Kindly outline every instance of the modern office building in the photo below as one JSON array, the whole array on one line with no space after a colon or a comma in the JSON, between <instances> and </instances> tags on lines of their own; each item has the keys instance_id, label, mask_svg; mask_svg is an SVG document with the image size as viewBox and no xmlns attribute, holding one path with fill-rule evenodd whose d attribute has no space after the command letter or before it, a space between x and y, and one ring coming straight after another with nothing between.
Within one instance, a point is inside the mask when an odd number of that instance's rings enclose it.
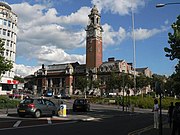
<instances>
[{"instance_id":1,"label":"modern office building","mask_svg":"<svg viewBox=\"0 0 180 135\"><path fill-rule=\"evenodd\" d=\"M0 37L4 42L4 49L5 47L4 56L5 58L12 61L13 65L13 68L15 63L16 47L17 29L17 15L13 12L11 8L8 4L4 2L0 2ZM14 68L13 69L11 71L5 72L0 80L0 95L3 95L11 92L13 88L15 88L18 82L19 81L13 80L14 76Z\"/></svg>"}]
</instances>

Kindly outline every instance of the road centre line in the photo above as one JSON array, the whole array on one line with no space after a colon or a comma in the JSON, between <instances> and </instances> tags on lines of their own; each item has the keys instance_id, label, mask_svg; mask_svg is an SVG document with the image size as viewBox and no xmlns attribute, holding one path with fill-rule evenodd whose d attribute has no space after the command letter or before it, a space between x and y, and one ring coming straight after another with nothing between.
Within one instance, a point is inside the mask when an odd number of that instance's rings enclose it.
<instances>
[{"instance_id":1,"label":"road centre line","mask_svg":"<svg viewBox=\"0 0 180 135\"><path fill-rule=\"evenodd\" d=\"M18 127L22 121L18 121L12 126L14 127Z\"/></svg>"}]
</instances>

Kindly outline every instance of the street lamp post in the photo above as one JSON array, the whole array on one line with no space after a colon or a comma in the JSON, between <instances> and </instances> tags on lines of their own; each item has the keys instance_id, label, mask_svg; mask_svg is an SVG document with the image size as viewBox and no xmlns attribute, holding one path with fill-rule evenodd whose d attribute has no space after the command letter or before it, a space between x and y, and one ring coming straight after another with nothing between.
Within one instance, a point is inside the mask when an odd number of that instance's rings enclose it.
<instances>
[{"instance_id":1,"label":"street lamp post","mask_svg":"<svg viewBox=\"0 0 180 135\"><path fill-rule=\"evenodd\" d=\"M157 81L156 86L156 92L157 90L160 96L160 113L159 126L160 130L159 131L159 135L162 135L162 89L159 83ZM165 7L163 6L169 5L180 4L180 2L175 2L177 3L166 3L162 4L162 3L156 5L156 8Z\"/></svg>"},{"instance_id":2,"label":"street lamp post","mask_svg":"<svg viewBox=\"0 0 180 135\"><path fill-rule=\"evenodd\" d=\"M131 9L132 13L132 30L133 44L133 61L134 75L134 81L133 79L134 85L134 92L136 88L136 49L135 38L134 25L134 14L133 9Z\"/></svg>"},{"instance_id":3,"label":"street lamp post","mask_svg":"<svg viewBox=\"0 0 180 135\"><path fill-rule=\"evenodd\" d=\"M124 70L122 70L122 77L123 81L122 79L123 83L122 81L123 85L123 112L124 110L124 91L125 87L124 76Z\"/></svg>"},{"instance_id":4,"label":"street lamp post","mask_svg":"<svg viewBox=\"0 0 180 135\"><path fill-rule=\"evenodd\" d=\"M180 4L180 2L175 2L177 3L160 3L155 6L158 8L163 7L167 5L169 5Z\"/></svg>"}]
</instances>

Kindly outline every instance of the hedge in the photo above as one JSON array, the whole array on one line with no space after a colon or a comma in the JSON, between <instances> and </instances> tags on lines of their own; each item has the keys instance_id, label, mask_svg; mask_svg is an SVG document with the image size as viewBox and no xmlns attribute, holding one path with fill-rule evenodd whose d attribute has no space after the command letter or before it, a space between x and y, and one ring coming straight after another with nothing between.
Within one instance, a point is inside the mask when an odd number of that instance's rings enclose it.
<instances>
[{"instance_id":1,"label":"hedge","mask_svg":"<svg viewBox=\"0 0 180 135\"><path fill-rule=\"evenodd\" d=\"M15 99L10 99L9 97L0 95L0 109L7 108L16 108L20 101L21 100Z\"/></svg>"}]
</instances>

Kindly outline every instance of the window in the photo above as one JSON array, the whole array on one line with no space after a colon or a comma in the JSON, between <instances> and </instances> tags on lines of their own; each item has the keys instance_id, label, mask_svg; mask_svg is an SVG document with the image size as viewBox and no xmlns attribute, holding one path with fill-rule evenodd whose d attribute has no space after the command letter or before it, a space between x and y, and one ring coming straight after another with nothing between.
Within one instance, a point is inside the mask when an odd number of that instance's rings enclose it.
<instances>
[{"instance_id":1,"label":"window","mask_svg":"<svg viewBox=\"0 0 180 135\"><path fill-rule=\"evenodd\" d=\"M92 50L92 45L90 48L90 53Z\"/></svg>"},{"instance_id":2,"label":"window","mask_svg":"<svg viewBox=\"0 0 180 135\"><path fill-rule=\"evenodd\" d=\"M7 49L6 51L6 56L10 55L9 54L9 51Z\"/></svg>"},{"instance_id":3,"label":"window","mask_svg":"<svg viewBox=\"0 0 180 135\"><path fill-rule=\"evenodd\" d=\"M4 20L4 25L7 25L7 20Z\"/></svg>"},{"instance_id":4,"label":"window","mask_svg":"<svg viewBox=\"0 0 180 135\"><path fill-rule=\"evenodd\" d=\"M7 44L5 45L9 46L10 44L10 42L11 41L7 40Z\"/></svg>"},{"instance_id":5,"label":"window","mask_svg":"<svg viewBox=\"0 0 180 135\"><path fill-rule=\"evenodd\" d=\"M11 36L12 39L14 33L12 31Z\"/></svg>"},{"instance_id":6,"label":"window","mask_svg":"<svg viewBox=\"0 0 180 135\"><path fill-rule=\"evenodd\" d=\"M13 45L13 42L11 41L10 47L14 46Z\"/></svg>"},{"instance_id":7,"label":"window","mask_svg":"<svg viewBox=\"0 0 180 135\"><path fill-rule=\"evenodd\" d=\"M8 31L7 34L7 36L10 36L10 31Z\"/></svg>"},{"instance_id":8,"label":"window","mask_svg":"<svg viewBox=\"0 0 180 135\"><path fill-rule=\"evenodd\" d=\"M0 20L0 25L4 24L3 23L3 20L1 18Z\"/></svg>"},{"instance_id":9,"label":"window","mask_svg":"<svg viewBox=\"0 0 180 135\"><path fill-rule=\"evenodd\" d=\"M0 27L0 35L2 33L2 29Z\"/></svg>"},{"instance_id":10,"label":"window","mask_svg":"<svg viewBox=\"0 0 180 135\"><path fill-rule=\"evenodd\" d=\"M11 22L9 20L8 22L8 27L12 26L11 25Z\"/></svg>"},{"instance_id":11,"label":"window","mask_svg":"<svg viewBox=\"0 0 180 135\"><path fill-rule=\"evenodd\" d=\"M3 35L6 35L6 31L7 30L3 29Z\"/></svg>"}]
</instances>

